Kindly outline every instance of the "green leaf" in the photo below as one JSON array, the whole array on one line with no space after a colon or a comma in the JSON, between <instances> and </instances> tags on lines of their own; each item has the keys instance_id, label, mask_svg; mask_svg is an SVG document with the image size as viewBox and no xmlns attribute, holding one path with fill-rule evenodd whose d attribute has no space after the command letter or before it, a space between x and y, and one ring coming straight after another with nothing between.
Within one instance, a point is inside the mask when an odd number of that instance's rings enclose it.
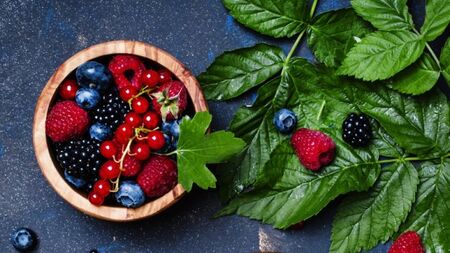
<instances>
[{"instance_id":1,"label":"green leaf","mask_svg":"<svg viewBox=\"0 0 450 253\"><path fill-rule=\"evenodd\" d=\"M386 81L389 87L398 91L402 93L414 95L422 94L429 90L435 85L439 78L440 74L439 66L438 68L432 58L429 54L425 53L419 60L396 75L392 78Z\"/></svg>"},{"instance_id":2,"label":"green leaf","mask_svg":"<svg viewBox=\"0 0 450 253\"><path fill-rule=\"evenodd\" d=\"M238 96L252 88L259 85L281 71L285 57L283 51L278 47L265 44L258 44L252 47L239 49L227 52L216 58L214 62L210 65L206 71L197 77L202 86L205 95L207 99L222 100L230 99Z\"/></svg>"},{"instance_id":3,"label":"green leaf","mask_svg":"<svg viewBox=\"0 0 450 253\"><path fill-rule=\"evenodd\" d=\"M440 161L424 163L419 171L420 182L417 195L416 200L406 221L402 226L400 232L412 230L417 232L421 235L422 241L426 247L427 252L450 252L450 221L449 217L450 211L450 159L448 158Z\"/></svg>"},{"instance_id":4,"label":"green leaf","mask_svg":"<svg viewBox=\"0 0 450 253\"><path fill-rule=\"evenodd\" d=\"M408 11L407 0L351 0L352 6L358 14L366 20L369 21L372 25L380 30L389 31L405 30L409 30L413 27L413 23L412 18Z\"/></svg>"},{"instance_id":5,"label":"green leaf","mask_svg":"<svg viewBox=\"0 0 450 253\"><path fill-rule=\"evenodd\" d=\"M317 59L321 62L330 67L337 67L341 62L350 49L361 38L372 31L371 25L361 19L352 9L339 9L341 10L332 11L321 14L314 19L308 29L308 45L314 53Z\"/></svg>"},{"instance_id":6,"label":"green leaf","mask_svg":"<svg viewBox=\"0 0 450 253\"><path fill-rule=\"evenodd\" d=\"M265 35L271 36L276 38L283 37L291 37L299 33L305 29L309 17L308 15L307 0L223 0L225 7L230 10L230 14L238 21L245 26Z\"/></svg>"},{"instance_id":7,"label":"green leaf","mask_svg":"<svg viewBox=\"0 0 450 253\"><path fill-rule=\"evenodd\" d=\"M425 157L431 157L444 154L450 149L450 114L449 105L446 97L440 91L435 89L423 95L414 97L410 97L385 88L381 86L370 87L365 91L355 89L359 96L358 106L363 112L376 119L380 124L406 152L419 155Z\"/></svg>"},{"instance_id":8,"label":"green leaf","mask_svg":"<svg viewBox=\"0 0 450 253\"><path fill-rule=\"evenodd\" d=\"M374 127L373 134L374 132L374 137L373 144L378 151L381 157L382 156L392 158L400 158L404 156L405 154L404 150L396 144L394 139L374 120L370 123Z\"/></svg>"},{"instance_id":9,"label":"green leaf","mask_svg":"<svg viewBox=\"0 0 450 253\"><path fill-rule=\"evenodd\" d=\"M395 163L383 168L381 174L372 188L366 192L352 194L345 198L339 206L338 210L333 222L330 252L343 252L347 253L358 252L362 250L368 250L376 246L380 242L385 243L395 231L396 232L401 224L406 218L415 199L415 195L419 181L417 171L411 163L406 162L404 163Z\"/></svg>"},{"instance_id":10,"label":"green leaf","mask_svg":"<svg viewBox=\"0 0 450 253\"><path fill-rule=\"evenodd\" d=\"M378 157L370 153L353 149L341 141L335 132L331 137L338 143L337 154L334 162L318 173L310 171L302 167L288 140L282 143L273 151L270 161L266 164L262 177L270 181L263 186L259 184L259 188L232 200L230 204L217 213L217 216L226 215L235 213L273 225L277 228L286 228L300 221L305 220L316 214L326 206L331 200L335 199L338 195L352 191L363 191L369 188L375 181L379 172L379 166L376 161Z\"/></svg>"},{"instance_id":11,"label":"green leaf","mask_svg":"<svg viewBox=\"0 0 450 253\"><path fill-rule=\"evenodd\" d=\"M425 36L423 37L428 41L432 41L442 34L446 28L450 21L450 0L426 0L426 11L425 20L423 25L421 29L421 33Z\"/></svg>"},{"instance_id":12,"label":"green leaf","mask_svg":"<svg viewBox=\"0 0 450 253\"><path fill-rule=\"evenodd\" d=\"M396 74L411 64L419 58L423 51L425 43L420 36L408 31L403 31L387 32L379 31L370 34L365 37L350 50L338 71L339 74L353 76L366 81L384 80Z\"/></svg>"},{"instance_id":13,"label":"green leaf","mask_svg":"<svg viewBox=\"0 0 450 253\"><path fill-rule=\"evenodd\" d=\"M287 100L286 74L284 78L278 78L262 86L258 92L258 98L253 106L249 108L243 107L236 113L229 129L237 134L236 135L243 138L247 144L246 148L229 163L226 170L222 176L221 181L220 195L223 200L228 200L235 195L241 193L254 183L259 172L270 157L270 154L273 150L281 141L287 137L279 133L275 128L272 122L274 112Z\"/></svg>"},{"instance_id":14,"label":"green leaf","mask_svg":"<svg viewBox=\"0 0 450 253\"><path fill-rule=\"evenodd\" d=\"M206 168L206 164L211 164L224 162L235 154L241 151L245 147L245 142L239 138L235 138L231 132L219 131L209 134L205 134L212 120L212 116L207 112L199 112L191 119L184 118L180 124L180 133L177 150L178 178L179 183L189 192L192 188L193 183L204 189L210 188L215 188L216 177Z\"/></svg>"},{"instance_id":15,"label":"green leaf","mask_svg":"<svg viewBox=\"0 0 450 253\"><path fill-rule=\"evenodd\" d=\"M442 49L440 57L440 61L443 75L447 81L447 83L450 87L450 39L447 39L447 40L443 48Z\"/></svg>"}]
</instances>

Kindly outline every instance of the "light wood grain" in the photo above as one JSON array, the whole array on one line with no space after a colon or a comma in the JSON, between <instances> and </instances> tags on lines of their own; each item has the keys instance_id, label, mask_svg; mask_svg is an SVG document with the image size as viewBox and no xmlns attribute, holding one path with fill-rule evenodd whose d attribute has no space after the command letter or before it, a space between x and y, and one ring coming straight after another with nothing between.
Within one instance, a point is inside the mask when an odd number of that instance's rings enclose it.
<instances>
[{"instance_id":1,"label":"light wood grain","mask_svg":"<svg viewBox=\"0 0 450 253\"><path fill-rule=\"evenodd\" d=\"M123 222L136 220L146 218L154 215L164 210L172 205L176 202L184 195L185 191L180 184L163 196L144 205L135 209L120 207L101 206L97 207L91 204L86 197L78 193L68 185L56 167L55 162L52 158L49 151L45 129L45 122L50 103L59 85L72 71L85 62L102 56L114 54L133 54L157 62L172 72L178 79L184 83L194 105L195 111L208 111L208 107L198 82L189 70L179 61L167 52L152 45L140 42L130 41L112 41L92 46L77 53L62 64L54 73L44 88L38 100L35 110L33 126L33 141L36 157L42 172L50 184L59 195L74 207L90 216L105 220Z\"/></svg>"}]
</instances>

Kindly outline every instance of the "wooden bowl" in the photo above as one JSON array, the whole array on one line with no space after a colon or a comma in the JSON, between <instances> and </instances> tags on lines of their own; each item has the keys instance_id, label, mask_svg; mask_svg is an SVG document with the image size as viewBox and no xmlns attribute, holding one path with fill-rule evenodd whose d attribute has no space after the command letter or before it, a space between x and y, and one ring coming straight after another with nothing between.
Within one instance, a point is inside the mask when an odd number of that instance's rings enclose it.
<instances>
[{"instance_id":1,"label":"wooden bowl","mask_svg":"<svg viewBox=\"0 0 450 253\"><path fill-rule=\"evenodd\" d=\"M45 127L45 123L49 107L56 92L58 87L67 76L79 66L88 61L102 56L114 54L130 54L142 57L158 63L172 72L178 79L184 83L193 104L195 111L208 111L207 105L197 80L187 68L179 61L174 57L165 51L146 43L131 41L112 41L95 45L79 52L60 65L45 86L37 102L35 110L33 126L33 142L36 157L42 172L50 184L59 195L73 206L84 213L93 217L105 220L123 222L136 220L146 218L154 215L164 210L172 205L176 202L184 195L185 191L181 185L177 184L170 192L159 198L151 201L138 208L133 208L102 206L98 207L93 205L88 201L87 197L82 195L72 188L65 180L57 168L49 150Z\"/></svg>"}]
</instances>

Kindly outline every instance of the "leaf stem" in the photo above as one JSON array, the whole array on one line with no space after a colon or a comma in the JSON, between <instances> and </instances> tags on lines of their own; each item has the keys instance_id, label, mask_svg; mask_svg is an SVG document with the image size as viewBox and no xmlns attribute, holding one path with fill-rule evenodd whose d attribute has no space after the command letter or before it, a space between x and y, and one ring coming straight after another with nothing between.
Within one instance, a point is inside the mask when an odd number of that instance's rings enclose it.
<instances>
[{"instance_id":1,"label":"leaf stem","mask_svg":"<svg viewBox=\"0 0 450 253\"><path fill-rule=\"evenodd\" d=\"M318 0L314 0L312 5L311 7L310 14L310 18L314 17L313 16L318 3Z\"/></svg>"},{"instance_id":2,"label":"leaf stem","mask_svg":"<svg viewBox=\"0 0 450 253\"><path fill-rule=\"evenodd\" d=\"M326 103L326 100L323 100L318 114L316 120L319 121L321 116Z\"/></svg>"},{"instance_id":3,"label":"leaf stem","mask_svg":"<svg viewBox=\"0 0 450 253\"><path fill-rule=\"evenodd\" d=\"M285 60L283 69L284 71L284 67L286 67L295 51L297 48L306 30L303 30L299 35L291 48Z\"/></svg>"},{"instance_id":4,"label":"leaf stem","mask_svg":"<svg viewBox=\"0 0 450 253\"><path fill-rule=\"evenodd\" d=\"M431 47L428 42L425 42L425 45L427 49L431 55L433 59L439 68L440 70L441 68L440 62L439 60L435 53ZM420 32L413 26L411 26L411 28L414 32L415 33L419 36L422 36Z\"/></svg>"},{"instance_id":5,"label":"leaf stem","mask_svg":"<svg viewBox=\"0 0 450 253\"><path fill-rule=\"evenodd\" d=\"M440 70L441 68L440 62L438 58L431 47L427 41L426 44L425 42L426 47L434 60L438 66L439 68Z\"/></svg>"},{"instance_id":6,"label":"leaf stem","mask_svg":"<svg viewBox=\"0 0 450 253\"><path fill-rule=\"evenodd\" d=\"M425 161L439 159L443 159L449 157L450 157L450 153L449 153L445 155L440 157L423 158L417 157L413 157L397 158L381 160L378 161L379 164L392 163L404 161Z\"/></svg>"}]
</instances>

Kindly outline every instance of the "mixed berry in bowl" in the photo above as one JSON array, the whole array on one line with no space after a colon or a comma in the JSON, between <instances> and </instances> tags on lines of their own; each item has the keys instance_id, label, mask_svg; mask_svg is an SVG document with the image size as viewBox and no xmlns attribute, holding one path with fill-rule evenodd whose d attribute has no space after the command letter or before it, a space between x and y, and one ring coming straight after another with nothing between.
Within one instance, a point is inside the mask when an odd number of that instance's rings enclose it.
<instances>
[{"instance_id":1,"label":"mixed berry in bowl","mask_svg":"<svg viewBox=\"0 0 450 253\"><path fill-rule=\"evenodd\" d=\"M191 111L187 91L184 84L177 79L171 72L155 62L132 55L121 54L119 55L105 56L83 64L67 77L60 86L48 113L46 121L46 133L50 141L50 146L61 174L70 185L86 196L92 205L118 205L136 209L147 201L163 196L177 185L177 167L176 158L172 155L177 146L180 119Z\"/></svg>"}]
</instances>

